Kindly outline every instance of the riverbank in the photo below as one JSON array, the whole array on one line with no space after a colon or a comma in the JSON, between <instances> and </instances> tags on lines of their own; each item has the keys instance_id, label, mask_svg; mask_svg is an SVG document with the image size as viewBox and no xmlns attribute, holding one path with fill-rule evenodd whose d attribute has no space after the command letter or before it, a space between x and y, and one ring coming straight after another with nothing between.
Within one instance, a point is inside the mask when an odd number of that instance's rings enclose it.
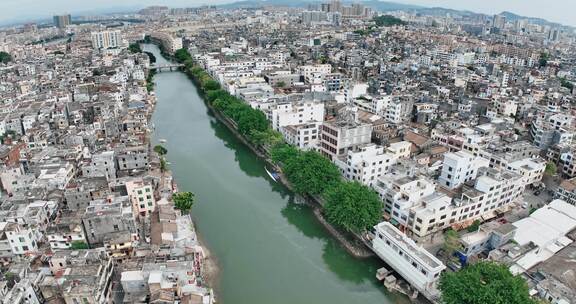
<instances>
[{"instance_id":1,"label":"riverbank","mask_svg":"<svg viewBox=\"0 0 576 304\"><path fill-rule=\"evenodd\" d=\"M196 202L191 213L203 246L210 250L209 257L219 269L215 283L209 283L215 290L219 303L232 304L272 303L279 304L308 303L327 304L344 304L355 303L408 304L407 298L395 293L390 293L375 278L376 270L383 265L378 258L356 259L317 220L308 202L302 202L301 196L269 178L264 168L273 169L223 123L216 116L207 106L202 98L200 90L185 74L164 72L155 76L155 94L158 100L152 122L155 127L153 143L162 143L168 150L167 160L171 163L170 168L180 191L190 191L196 194ZM152 45L146 45L145 50L153 52L158 58L159 64L167 64L166 59L161 57L157 48Z\"/></svg>"},{"instance_id":2,"label":"riverbank","mask_svg":"<svg viewBox=\"0 0 576 304\"><path fill-rule=\"evenodd\" d=\"M215 299L214 291L218 285L218 279L220 270L216 259L204 242L200 234L196 230L196 238L199 246L201 247L203 255L202 263L200 266L200 275L202 286L211 290L212 297ZM164 157L160 155L153 149L151 137L148 134L145 139L152 156L151 159L158 159L158 163L161 164L158 173L161 177L161 180L166 180L168 177L175 185L175 180L170 170L163 171L162 162L165 162ZM152 116L156 109L157 103L158 103L157 98L154 92L154 77L157 73L153 70L149 70L148 76L146 79L146 88L149 93L154 93L151 97L150 101L152 105L151 113L146 117L149 124L152 120ZM173 188L174 192L178 191L175 186ZM152 128L151 132L156 132Z\"/></svg>"}]
</instances>

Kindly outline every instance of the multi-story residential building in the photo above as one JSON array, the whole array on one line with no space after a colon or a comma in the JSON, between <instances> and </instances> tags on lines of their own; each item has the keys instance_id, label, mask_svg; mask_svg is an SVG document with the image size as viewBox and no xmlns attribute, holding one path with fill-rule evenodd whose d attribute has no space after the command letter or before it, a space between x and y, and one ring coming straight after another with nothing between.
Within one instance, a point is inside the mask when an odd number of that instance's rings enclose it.
<instances>
[{"instance_id":1,"label":"multi-story residential building","mask_svg":"<svg viewBox=\"0 0 576 304\"><path fill-rule=\"evenodd\" d=\"M148 170L149 160L149 152L147 146L135 146L131 147L126 147L116 150L116 159L118 163L118 169L121 171L144 170Z\"/></svg>"},{"instance_id":2,"label":"multi-story residential building","mask_svg":"<svg viewBox=\"0 0 576 304\"><path fill-rule=\"evenodd\" d=\"M343 78L342 74L338 73L330 73L323 75L325 91L328 92L336 92L340 91L343 87Z\"/></svg>"},{"instance_id":3,"label":"multi-story residential building","mask_svg":"<svg viewBox=\"0 0 576 304\"><path fill-rule=\"evenodd\" d=\"M117 48L121 47L123 43L122 40L122 34L120 30L113 30L111 31L105 31L93 32L91 33L92 45L95 49L102 49Z\"/></svg>"},{"instance_id":4,"label":"multi-story residential building","mask_svg":"<svg viewBox=\"0 0 576 304\"><path fill-rule=\"evenodd\" d=\"M405 158L409 157L411 144L407 142L392 143L388 148L373 144L368 144L359 146L354 150L349 150L344 158L337 158L333 159L334 163L338 166L342 174L346 179L359 182L368 186L372 186L380 176L387 173L389 168L400 158Z\"/></svg>"},{"instance_id":5,"label":"multi-story residential building","mask_svg":"<svg viewBox=\"0 0 576 304\"><path fill-rule=\"evenodd\" d=\"M105 177L98 177L94 178L76 178L68 185L64 192L66 208L70 210L85 210L91 201L107 198L111 193L108 181Z\"/></svg>"},{"instance_id":6,"label":"multi-story residential building","mask_svg":"<svg viewBox=\"0 0 576 304\"><path fill-rule=\"evenodd\" d=\"M136 226L134 221L131 203L127 203L127 196L125 201L118 199L114 202L96 201L94 202L87 208L85 213L82 217L82 222L86 238L90 246L95 246L102 245L107 234L121 231L132 236L133 238L137 238Z\"/></svg>"},{"instance_id":7,"label":"multi-story residential building","mask_svg":"<svg viewBox=\"0 0 576 304\"><path fill-rule=\"evenodd\" d=\"M574 118L570 115L555 113L557 114L548 114L543 117L539 117L532 122L530 130L530 134L535 145L542 149L547 149L554 145L567 145L571 144L574 134L572 123Z\"/></svg>"},{"instance_id":8,"label":"multi-story residential building","mask_svg":"<svg viewBox=\"0 0 576 304\"><path fill-rule=\"evenodd\" d=\"M292 102L280 103L270 109L269 116L272 126L275 130L280 131L284 127L311 123L322 122L324 119L324 103L313 101L303 101L301 102Z\"/></svg>"},{"instance_id":9,"label":"multi-story residential building","mask_svg":"<svg viewBox=\"0 0 576 304\"><path fill-rule=\"evenodd\" d=\"M481 157L475 156L473 154L463 151L459 151L457 152L451 152L445 154L441 173L438 181L440 185L444 186L450 189L456 188L468 181L475 179L478 169L482 167L488 167L489 161Z\"/></svg>"},{"instance_id":10,"label":"multi-story residential building","mask_svg":"<svg viewBox=\"0 0 576 304\"><path fill-rule=\"evenodd\" d=\"M374 227L372 245L374 252L407 281L410 285L429 297L436 298L441 294L437 288L437 283L443 270L446 268L442 262L395 227L387 222L382 222Z\"/></svg>"},{"instance_id":11,"label":"multi-story residential building","mask_svg":"<svg viewBox=\"0 0 576 304\"><path fill-rule=\"evenodd\" d=\"M546 166L546 162L540 158L526 158L512 162L508 165L507 169L518 173L523 176L523 183L525 186L538 183L542 180Z\"/></svg>"},{"instance_id":12,"label":"multi-story residential building","mask_svg":"<svg viewBox=\"0 0 576 304\"><path fill-rule=\"evenodd\" d=\"M49 262L50 268L53 275L58 278L57 284L65 303L69 304L78 303L111 303L113 298L112 285L114 270L114 266L113 259L109 258L103 247L96 249L92 249L73 251L63 250L54 252Z\"/></svg>"},{"instance_id":13,"label":"multi-story residential building","mask_svg":"<svg viewBox=\"0 0 576 304\"><path fill-rule=\"evenodd\" d=\"M7 223L3 222L5 223L0 223L0 225L4 225L3 229L10 244L13 254L18 255L22 255L27 253L34 252L38 250L38 242L41 238L41 234L34 227L21 225L16 223Z\"/></svg>"},{"instance_id":14,"label":"multi-story residential building","mask_svg":"<svg viewBox=\"0 0 576 304\"><path fill-rule=\"evenodd\" d=\"M286 88L291 88L296 84L302 82L300 74L294 74L289 71L277 71L264 75L264 78L269 85L273 87Z\"/></svg>"},{"instance_id":15,"label":"multi-story residential building","mask_svg":"<svg viewBox=\"0 0 576 304\"><path fill-rule=\"evenodd\" d=\"M317 122L315 123L308 123L296 125L291 125L283 127L280 130L284 138L287 143L295 146L303 150L307 150L316 149L318 146L320 129L321 123Z\"/></svg>"},{"instance_id":16,"label":"multi-story residential building","mask_svg":"<svg viewBox=\"0 0 576 304\"><path fill-rule=\"evenodd\" d=\"M357 112L352 109L350 109L343 111L345 112L342 118L323 122L321 129L320 150L322 154L332 159L345 155L348 150L353 150L354 148L371 142L372 128L372 124L362 123L358 122L357 116Z\"/></svg>"},{"instance_id":17,"label":"multi-story residential building","mask_svg":"<svg viewBox=\"0 0 576 304\"><path fill-rule=\"evenodd\" d=\"M53 22L56 27L60 29L64 29L69 25L71 24L71 15L67 14L69 15L61 15L53 16Z\"/></svg>"},{"instance_id":18,"label":"multi-story residential building","mask_svg":"<svg viewBox=\"0 0 576 304\"><path fill-rule=\"evenodd\" d=\"M437 192L427 197L422 198L420 204L411 208L408 223L409 228L415 237L424 237L451 226L456 228L468 226L476 220L485 220L495 217L498 212L506 212L521 196L524 189L523 177L519 174L505 170L498 170L491 168L482 168L472 187L466 184L461 191L450 196L442 192Z\"/></svg>"},{"instance_id":19,"label":"multi-story residential building","mask_svg":"<svg viewBox=\"0 0 576 304\"><path fill-rule=\"evenodd\" d=\"M556 190L554 198L560 199L570 204L575 205L576 205L576 178L572 178L572 179L562 181L561 183Z\"/></svg>"},{"instance_id":20,"label":"multi-story residential building","mask_svg":"<svg viewBox=\"0 0 576 304\"><path fill-rule=\"evenodd\" d=\"M90 159L83 164L82 169L82 176L87 177L103 177L112 179L116 177L116 166L115 155L114 151L105 151L100 153L92 155Z\"/></svg>"},{"instance_id":21,"label":"multi-story residential building","mask_svg":"<svg viewBox=\"0 0 576 304\"><path fill-rule=\"evenodd\" d=\"M54 222L49 225L46 231L46 237L52 249L70 249L74 243L80 243L87 244L81 219L81 212L66 210L61 210Z\"/></svg>"},{"instance_id":22,"label":"multi-story residential building","mask_svg":"<svg viewBox=\"0 0 576 304\"><path fill-rule=\"evenodd\" d=\"M414 176L410 174L409 170L403 170L400 168L393 168L388 174L381 176L373 186L378 193L384 204L384 216L389 219L393 224L398 225L401 229L405 229L408 225L408 218L410 214L410 209L421 202L423 198L433 195L435 192L435 184L428 179L422 176Z\"/></svg>"},{"instance_id":23,"label":"multi-story residential building","mask_svg":"<svg viewBox=\"0 0 576 304\"><path fill-rule=\"evenodd\" d=\"M560 153L559 162L561 172L564 177L566 177L571 178L576 177L576 149L570 147L567 151Z\"/></svg>"},{"instance_id":24,"label":"multi-story residential building","mask_svg":"<svg viewBox=\"0 0 576 304\"><path fill-rule=\"evenodd\" d=\"M298 70L301 75L303 75L305 81L309 83L311 83L313 78L313 75L316 74L324 75L328 74L332 72L332 66L329 64L318 64L316 65L306 65L300 66L299 65Z\"/></svg>"},{"instance_id":25,"label":"multi-story residential building","mask_svg":"<svg viewBox=\"0 0 576 304\"><path fill-rule=\"evenodd\" d=\"M125 186L132 205L133 210L135 215L143 216L144 217L150 215L150 213L154 211L156 203L154 196L153 191L152 185L146 183L141 179L130 181L126 182Z\"/></svg>"}]
</instances>

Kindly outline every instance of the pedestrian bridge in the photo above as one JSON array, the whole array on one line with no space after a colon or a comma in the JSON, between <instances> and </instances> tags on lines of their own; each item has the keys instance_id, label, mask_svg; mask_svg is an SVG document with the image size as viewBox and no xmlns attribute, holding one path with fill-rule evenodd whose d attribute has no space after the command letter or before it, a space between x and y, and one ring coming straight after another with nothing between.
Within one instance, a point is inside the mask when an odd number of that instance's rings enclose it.
<instances>
[{"instance_id":1,"label":"pedestrian bridge","mask_svg":"<svg viewBox=\"0 0 576 304\"><path fill-rule=\"evenodd\" d=\"M156 72L175 71L182 67L184 67L184 64L170 63L166 63L168 64L154 64L150 65L150 70L156 70Z\"/></svg>"}]
</instances>

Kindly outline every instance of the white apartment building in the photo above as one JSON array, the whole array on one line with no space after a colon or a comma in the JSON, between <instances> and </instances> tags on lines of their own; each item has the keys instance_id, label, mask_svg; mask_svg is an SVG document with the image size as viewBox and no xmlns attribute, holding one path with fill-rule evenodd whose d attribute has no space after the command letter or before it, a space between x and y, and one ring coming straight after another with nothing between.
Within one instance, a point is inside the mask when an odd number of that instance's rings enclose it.
<instances>
[{"instance_id":1,"label":"white apartment building","mask_svg":"<svg viewBox=\"0 0 576 304\"><path fill-rule=\"evenodd\" d=\"M15 223L0 223L0 226L4 226L4 230L9 241L13 254L18 255L22 255L28 252L33 252L38 250L39 233L33 229L30 225L28 228L24 228L22 225Z\"/></svg>"},{"instance_id":2,"label":"white apartment building","mask_svg":"<svg viewBox=\"0 0 576 304\"><path fill-rule=\"evenodd\" d=\"M439 184L448 188L453 189L458 187L464 183L475 178L480 167L489 167L489 161L481 157L475 156L469 152L461 151L447 153L445 154L441 174L439 178Z\"/></svg>"},{"instance_id":3,"label":"white apartment building","mask_svg":"<svg viewBox=\"0 0 576 304\"><path fill-rule=\"evenodd\" d=\"M93 32L91 33L92 45L94 48L99 49L117 48L122 46L122 34L120 30L115 30L113 31L105 31Z\"/></svg>"},{"instance_id":4,"label":"white apartment building","mask_svg":"<svg viewBox=\"0 0 576 304\"><path fill-rule=\"evenodd\" d=\"M543 159L539 158L527 158L519 160L513 162L508 165L507 169L514 172L521 174L523 178L523 182L524 186L536 183L541 181L543 177L546 165L546 163Z\"/></svg>"},{"instance_id":5,"label":"white apartment building","mask_svg":"<svg viewBox=\"0 0 576 304\"><path fill-rule=\"evenodd\" d=\"M139 180L132 181L126 182L126 188L128 195L133 207L134 214L145 217L155 210L156 202L154 198L152 186L139 179Z\"/></svg>"},{"instance_id":6,"label":"white apartment building","mask_svg":"<svg viewBox=\"0 0 576 304\"><path fill-rule=\"evenodd\" d=\"M405 158L409 157L411 143L407 142L393 143L388 149L372 143L360 146L355 150L349 150L344 158L338 158L334 159L334 163L338 166L343 176L347 179L353 181L357 181L368 186L372 186L380 176L387 173L390 166L396 163L399 158Z\"/></svg>"},{"instance_id":7,"label":"white apartment building","mask_svg":"<svg viewBox=\"0 0 576 304\"><path fill-rule=\"evenodd\" d=\"M373 186L378 193L384 204L384 213L385 217L389 218L391 222L402 227L407 227L409 214L412 207L420 203L422 199L435 193L435 184L431 181L423 177L411 177L406 174L408 172L401 172L394 170L380 177Z\"/></svg>"},{"instance_id":8,"label":"white apartment building","mask_svg":"<svg viewBox=\"0 0 576 304\"><path fill-rule=\"evenodd\" d=\"M437 283L443 270L447 267L433 255L417 244L411 239L388 222L382 222L374 227L374 237L372 241L372 246L376 254L389 265L409 283L420 292L433 297L439 296L439 292L437 288Z\"/></svg>"},{"instance_id":9,"label":"white apartment building","mask_svg":"<svg viewBox=\"0 0 576 304\"><path fill-rule=\"evenodd\" d=\"M424 197L419 205L413 207L410 211L408 223L409 228L416 237L424 237L452 226L458 229L472 224L474 220L484 221L496 216L498 212L505 212L520 197L525 188L522 181L523 177L519 174L510 171L498 170L491 168L483 168L473 187L465 185L460 193L455 194L453 198L441 192L436 192L428 197Z\"/></svg>"},{"instance_id":10,"label":"white apartment building","mask_svg":"<svg viewBox=\"0 0 576 304\"><path fill-rule=\"evenodd\" d=\"M281 103L272 108L269 113L269 120L271 121L273 129L280 132L282 127L304 124L318 122L323 122L325 112L323 103L312 101L305 101L303 102L297 102Z\"/></svg>"},{"instance_id":11,"label":"white apartment building","mask_svg":"<svg viewBox=\"0 0 576 304\"><path fill-rule=\"evenodd\" d=\"M576 148L575 150L574 148L570 150L561 154L560 157L559 165L563 175L570 178L575 177L576 177Z\"/></svg>"},{"instance_id":12,"label":"white apartment building","mask_svg":"<svg viewBox=\"0 0 576 304\"><path fill-rule=\"evenodd\" d=\"M291 125L281 128L280 130L285 140L288 144L293 145L303 150L308 150L315 149L318 145L319 139L319 135L321 123L318 122L314 123L310 123L295 125Z\"/></svg>"},{"instance_id":13,"label":"white apartment building","mask_svg":"<svg viewBox=\"0 0 576 304\"><path fill-rule=\"evenodd\" d=\"M329 64L318 64L316 65L305 65L298 67L298 69L299 73L303 75L305 80L306 81L310 83L312 82L313 74L317 73L323 75L328 74L332 72L332 66Z\"/></svg>"}]
</instances>

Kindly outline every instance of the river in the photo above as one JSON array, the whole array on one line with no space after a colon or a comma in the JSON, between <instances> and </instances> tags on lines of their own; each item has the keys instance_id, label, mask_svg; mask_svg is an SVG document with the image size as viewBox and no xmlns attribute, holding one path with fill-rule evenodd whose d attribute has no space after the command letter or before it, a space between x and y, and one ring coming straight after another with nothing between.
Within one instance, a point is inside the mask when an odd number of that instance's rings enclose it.
<instances>
[{"instance_id":1,"label":"river","mask_svg":"<svg viewBox=\"0 0 576 304\"><path fill-rule=\"evenodd\" d=\"M349 255L324 229L307 206L296 204L292 192L269 178L264 169L265 163L256 156L210 113L191 81L182 72L163 72L155 75L155 89L158 101L152 120L156 127L152 143L157 144L160 139L166 139L167 157L180 191L193 191L196 195L196 202L192 213L198 232L217 261L220 270L218 286L214 286L219 302L226 304L294 304L303 303L332 304L369 303L409 303L404 297L388 293L382 285L375 280L375 272L383 264L377 259L358 260ZM145 45L144 50L154 53L159 64L167 62L155 45Z\"/></svg>"}]
</instances>

